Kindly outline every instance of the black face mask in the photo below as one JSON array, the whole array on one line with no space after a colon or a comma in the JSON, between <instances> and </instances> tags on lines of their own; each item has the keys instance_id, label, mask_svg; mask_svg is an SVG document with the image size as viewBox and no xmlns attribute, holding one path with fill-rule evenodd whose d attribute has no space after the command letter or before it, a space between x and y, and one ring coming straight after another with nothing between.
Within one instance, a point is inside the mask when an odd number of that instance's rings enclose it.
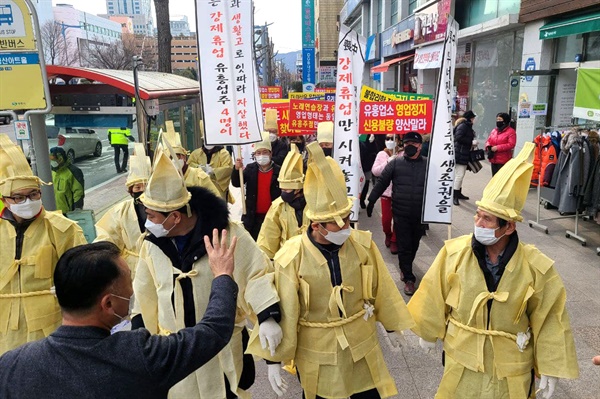
<instances>
[{"instance_id":1,"label":"black face mask","mask_svg":"<svg viewBox=\"0 0 600 399\"><path fill-rule=\"evenodd\" d=\"M324 151L325 156L328 156L332 157L332 150L334 149L330 148L323 148L323 153Z\"/></svg>"},{"instance_id":2,"label":"black face mask","mask_svg":"<svg viewBox=\"0 0 600 399\"><path fill-rule=\"evenodd\" d=\"M143 191L139 191L141 192L132 192L131 195L134 200L135 203L140 203L139 199L140 197L143 193Z\"/></svg>"},{"instance_id":3,"label":"black face mask","mask_svg":"<svg viewBox=\"0 0 600 399\"><path fill-rule=\"evenodd\" d=\"M281 193L281 197L283 201L287 203L291 203L293 201L296 194L295 191L288 192L282 191Z\"/></svg>"},{"instance_id":4,"label":"black face mask","mask_svg":"<svg viewBox=\"0 0 600 399\"><path fill-rule=\"evenodd\" d=\"M501 130L504 129L504 128L507 124L503 121L496 121L496 127Z\"/></svg>"},{"instance_id":5,"label":"black face mask","mask_svg":"<svg viewBox=\"0 0 600 399\"><path fill-rule=\"evenodd\" d=\"M404 148L404 155L410 158L416 155L418 151L418 148L412 145L405 145Z\"/></svg>"},{"instance_id":6,"label":"black face mask","mask_svg":"<svg viewBox=\"0 0 600 399\"><path fill-rule=\"evenodd\" d=\"M298 149L298 150L301 154L304 150L305 148L305 145L301 143L292 143L295 144Z\"/></svg>"}]
</instances>

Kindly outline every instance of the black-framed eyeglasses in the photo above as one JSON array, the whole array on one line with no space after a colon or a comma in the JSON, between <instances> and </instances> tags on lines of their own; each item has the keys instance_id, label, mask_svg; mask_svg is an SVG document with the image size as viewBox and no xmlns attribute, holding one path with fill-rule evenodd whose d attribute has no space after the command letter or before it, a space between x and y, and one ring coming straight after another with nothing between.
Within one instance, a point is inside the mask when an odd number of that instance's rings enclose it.
<instances>
[{"instance_id":1,"label":"black-framed eyeglasses","mask_svg":"<svg viewBox=\"0 0 600 399\"><path fill-rule=\"evenodd\" d=\"M21 195L7 196L3 198L7 198L11 200L16 204L21 204L25 202L28 198L32 201L36 201L41 199L41 191L35 191L25 195Z\"/></svg>"},{"instance_id":2,"label":"black-framed eyeglasses","mask_svg":"<svg viewBox=\"0 0 600 399\"><path fill-rule=\"evenodd\" d=\"M395 141L395 138L391 137L393 138L387 137L386 137L385 141Z\"/></svg>"}]
</instances>

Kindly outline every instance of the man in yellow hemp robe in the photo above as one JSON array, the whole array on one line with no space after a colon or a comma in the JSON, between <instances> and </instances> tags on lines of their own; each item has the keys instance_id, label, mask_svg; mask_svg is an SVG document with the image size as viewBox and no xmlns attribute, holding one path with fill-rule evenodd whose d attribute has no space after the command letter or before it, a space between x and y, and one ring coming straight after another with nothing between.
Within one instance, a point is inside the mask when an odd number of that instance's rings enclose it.
<instances>
[{"instance_id":1,"label":"man in yellow hemp robe","mask_svg":"<svg viewBox=\"0 0 600 399\"><path fill-rule=\"evenodd\" d=\"M58 259L69 249L86 243L82 230L75 222L68 219L58 212L48 212L42 206L40 186L43 182L33 174L21 149L4 134L0 134L0 195L4 208L0 216L0 355L23 344L46 337L61 324L61 311L53 291L54 282L53 275Z\"/></svg>"},{"instance_id":2,"label":"man in yellow hemp robe","mask_svg":"<svg viewBox=\"0 0 600 399\"><path fill-rule=\"evenodd\" d=\"M566 296L565 288L551 260L533 246L520 242L516 230L516 222L524 220L520 213L526 201L533 166L530 159L534 147L534 143L526 143L519 155L507 163L490 181L484 191L475 216L474 233L447 241L437 256L408 305L417 326L412 330L421 338L420 343L425 350L432 349L437 339L444 340L445 364L444 372L436 397L440 399L519 399L536 397L534 375L541 376L540 384L541 398L550 399L559 378L578 378L578 366L568 315L565 308Z\"/></svg>"},{"instance_id":3,"label":"man in yellow hemp robe","mask_svg":"<svg viewBox=\"0 0 600 399\"><path fill-rule=\"evenodd\" d=\"M311 222L306 233L289 239L274 257L275 282L280 298L282 317L283 340L274 354L261 348L255 332L251 336L248 352L273 362L288 362L294 358L306 399L344 398L358 396L371 398L385 398L397 394L394 381L387 369L378 338L376 322L383 324L393 345L398 346L401 342L401 331L413 327L414 323L377 247L368 232L350 229L349 218L354 198L348 197L343 172L333 159L325 156L318 143L314 142L306 146L310 154L304 187L308 210L307 215ZM286 385L281 380L279 364L268 364L270 384L278 394L283 394Z\"/></svg>"}]
</instances>

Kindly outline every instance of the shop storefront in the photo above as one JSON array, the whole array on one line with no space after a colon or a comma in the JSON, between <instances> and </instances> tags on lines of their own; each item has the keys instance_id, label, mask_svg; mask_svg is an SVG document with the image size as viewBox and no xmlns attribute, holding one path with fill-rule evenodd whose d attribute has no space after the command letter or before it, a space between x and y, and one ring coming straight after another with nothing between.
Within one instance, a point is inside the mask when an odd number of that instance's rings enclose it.
<instances>
[{"instance_id":1,"label":"shop storefront","mask_svg":"<svg viewBox=\"0 0 600 399\"><path fill-rule=\"evenodd\" d=\"M410 16L381 33L381 55L384 61L370 70L372 74L380 74L380 85L378 86L381 90L407 92L417 92L417 74L413 66L413 41L415 22L414 16Z\"/></svg>"}]
</instances>

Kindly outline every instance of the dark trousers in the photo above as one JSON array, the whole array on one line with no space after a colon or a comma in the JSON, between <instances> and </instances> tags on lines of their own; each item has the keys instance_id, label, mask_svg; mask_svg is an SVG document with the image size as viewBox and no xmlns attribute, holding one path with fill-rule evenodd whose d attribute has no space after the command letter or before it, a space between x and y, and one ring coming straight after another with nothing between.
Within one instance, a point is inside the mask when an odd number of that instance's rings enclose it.
<instances>
[{"instance_id":1,"label":"dark trousers","mask_svg":"<svg viewBox=\"0 0 600 399\"><path fill-rule=\"evenodd\" d=\"M491 163L491 167L492 175L493 176L501 169L504 164L499 164Z\"/></svg>"},{"instance_id":2,"label":"dark trousers","mask_svg":"<svg viewBox=\"0 0 600 399\"><path fill-rule=\"evenodd\" d=\"M424 232L424 226L418 221L394 217L394 227L396 235L396 241L398 249L398 254L399 266L403 276L403 281L407 282L410 281L415 282L416 278L412 271L414 259L418 250L421 238Z\"/></svg>"},{"instance_id":3,"label":"dark trousers","mask_svg":"<svg viewBox=\"0 0 600 399\"><path fill-rule=\"evenodd\" d=\"M128 145L124 144L120 144L116 145L116 144L111 146L114 148L114 160L117 172L119 172L123 170L126 170L129 156L128 149ZM120 152L122 151L123 153L123 158L121 166L119 164Z\"/></svg>"},{"instance_id":4,"label":"dark trousers","mask_svg":"<svg viewBox=\"0 0 600 399\"><path fill-rule=\"evenodd\" d=\"M256 213L251 221L250 218L244 218L242 215L242 221L246 229L251 235L256 242L261 228L265 218L267 214L260 214Z\"/></svg>"}]
</instances>

